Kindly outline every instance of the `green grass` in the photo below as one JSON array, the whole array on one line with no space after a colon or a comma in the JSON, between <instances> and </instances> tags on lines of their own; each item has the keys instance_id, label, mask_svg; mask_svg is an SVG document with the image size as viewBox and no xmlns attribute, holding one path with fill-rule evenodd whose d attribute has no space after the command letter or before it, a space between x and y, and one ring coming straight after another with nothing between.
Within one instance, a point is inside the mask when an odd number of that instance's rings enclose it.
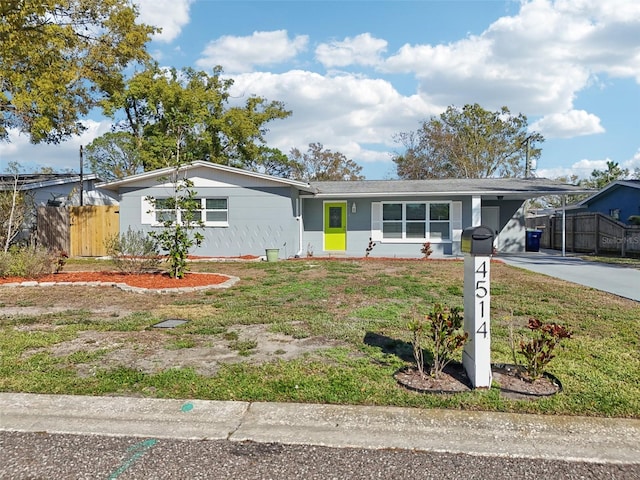
<instances>
[{"instance_id":1,"label":"green grass","mask_svg":"<svg viewBox=\"0 0 640 480\"><path fill-rule=\"evenodd\" d=\"M607 256L599 255L586 255L581 257L583 259L589 261L604 263L613 264L635 268L640 268L640 258L634 257Z\"/></svg>"},{"instance_id":2,"label":"green grass","mask_svg":"<svg viewBox=\"0 0 640 480\"><path fill-rule=\"evenodd\" d=\"M69 305L65 312L22 317L0 318L0 391L106 395L110 394L227 400L302 402L403 406L640 418L640 306L636 302L497 263L492 266L492 302L491 307L492 361L511 363L510 330L520 339L530 334L526 326L529 317L561 323L573 331L573 339L565 341L546 370L561 380L564 390L557 395L532 402L504 400L496 389L444 396L411 392L398 386L392 374L411 360L410 334L406 324L413 314L424 314L434 302L462 307L463 263L455 261L310 260L236 264L193 264L193 270L237 274L242 280L231 289L154 297L154 308L137 311L140 294L122 293L120 299L132 313L100 319L89 311ZM163 348L184 349L207 344L207 339L227 342L228 346L247 357L247 362L221 365L214 377L202 376L193 368L172 368L147 374L124 365L106 369L99 360L114 347L82 348L70 354L53 354L51 349L88 331L128 333L130 344L141 333L163 336ZM266 324L269 331L283 333L297 339L319 336L338 345L288 361L280 357L286 350L279 351L270 362L257 365L250 361L260 339L240 339L234 325ZM0 303L10 306L33 303L24 288L17 297L0 289ZM154 323L176 316L190 321L170 332L151 328ZM78 365L97 365L92 375L78 375ZM96 295L93 291L68 288L76 295ZM55 305L66 305L64 297Z\"/></svg>"}]
</instances>

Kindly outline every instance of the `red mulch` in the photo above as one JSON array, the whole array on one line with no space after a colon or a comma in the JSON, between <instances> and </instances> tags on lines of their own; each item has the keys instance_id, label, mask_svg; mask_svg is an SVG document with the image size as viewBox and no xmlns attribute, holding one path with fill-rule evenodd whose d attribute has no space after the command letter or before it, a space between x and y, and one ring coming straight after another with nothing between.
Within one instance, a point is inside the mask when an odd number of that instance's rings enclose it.
<instances>
[{"instance_id":1,"label":"red mulch","mask_svg":"<svg viewBox=\"0 0 640 480\"><path fill-rule=\"evenodd\" d=\"M124 283L130 286L143 288L158 289L188 287L196 287L220 284L230 279L224 275L204 273L188 273L183 279L178 279L170 278L168 274L162 273L128 274L113 272L88 272L63 272L56 274L52 274L29 279L18 277L6 277L0 278L0 284L21 282L26 281L49 282L93 282Z\"/></svg>"},{"instance_id":2,"label":"red mulch","mask_svg":"<svg viewBox=\"0 0 640 480\"><path fill-rule=\"evenodd\" d=\"M204 256L188 255L188 259L193 260L199 260L216 259L221 258L219 259L234 260L256 260L261 257L254 255L245 255L230 257L218 257Z\"/></svg>"}]
</instances>

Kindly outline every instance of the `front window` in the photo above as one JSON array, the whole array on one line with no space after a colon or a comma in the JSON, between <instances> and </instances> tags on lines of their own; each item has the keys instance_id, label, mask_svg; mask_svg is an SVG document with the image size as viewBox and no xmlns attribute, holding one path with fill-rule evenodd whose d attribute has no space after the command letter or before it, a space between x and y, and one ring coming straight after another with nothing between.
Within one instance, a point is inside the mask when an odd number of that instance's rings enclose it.
<instances>
[{"instance_id":1,"label":"front window","mask_svg":"<svg viewBox=\"0 0 640 480\"><path fill-rule=\"evenodd\" d=\"M225 198L206 198L208 199L203 199L205 204L205 225L217 225L228 224L228 200Z\"/></svg>"},{"instance_id":2,"label":"front window","mask_svg":"<svg viewBox=\"0 0 640 480\"><path fill-rule=\"evenodd\" d=\"M394 239L423 241L432 240L437 241L450 240L451 236L450 231L450 203L422 203L405 202L401 203L382 203L382 227L384 239Z\"/></svg>"},{"instance_id":3,"label":"front window","mask_svg":"<svg viewBox=\"0 0 640 480\"><path fill-rule=\"evenodd\" d=\"M176 218L176 213L173 207L174 203L174 199L164 198L155 199L155 219L156 223L164 223L168 221L175 222Z\"/></svg>"},{"instance_id":4,"label":"front window","mask_svg":"<svg viewBox=\"0 0 640 480\"><path fill-rule=\"evenodd\" d=\"M227 198L196 198L193 205L192 216L189 220L193 222L203 222L205 226L228 226L228 202ZM175 204L174 198L157 198L155 201L155 220L157 224L161 224L167 221L175 222L176 221L188 221L185 217L187 210L173 208Z\"/></svg>"}]
</instances>

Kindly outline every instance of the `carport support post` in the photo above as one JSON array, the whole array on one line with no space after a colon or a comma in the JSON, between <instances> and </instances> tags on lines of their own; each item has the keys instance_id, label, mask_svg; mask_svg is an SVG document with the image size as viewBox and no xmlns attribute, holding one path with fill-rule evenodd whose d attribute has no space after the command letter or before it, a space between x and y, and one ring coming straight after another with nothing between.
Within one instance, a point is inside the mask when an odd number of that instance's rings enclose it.
<instances>
[{"instance_id":1,"label":"carport support post","mask_svg":"<svg viewBox=\"0 0 640 480\"><path fill-rule=\"evenodd\" d=\"M490 353L490 256L480 256L465 254L464 259L464 330L468 335L463 352L463 366L474 388L490 388L492 380Z\"/></svg>"}]
</instances>

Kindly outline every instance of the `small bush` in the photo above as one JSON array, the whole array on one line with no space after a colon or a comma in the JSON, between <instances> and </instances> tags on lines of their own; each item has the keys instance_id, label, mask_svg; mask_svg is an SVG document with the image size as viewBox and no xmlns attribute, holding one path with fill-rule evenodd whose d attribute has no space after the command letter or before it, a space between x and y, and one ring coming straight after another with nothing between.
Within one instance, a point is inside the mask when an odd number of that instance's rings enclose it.
<instances>
[{"instance_id":1,"label":"small bush","mask_svg":"<svg viewBox=\"0 0 640 480\"><path fill-rule=\"evenodd\" d=\"M423 352L422 345L425 340L429 342L434 360L430 370L430 375L436 378L440 376L457 351L462 348L467 339L468 334L462 331L463 323L462 309L445 307L440 304L435 304L424 320L419 319L410 321L408 327L413 336L412 341L414 358L419 372L424 376L423 365Z\"/></svg>"},{"instance_id":2,"label":"small bush","mask_svg":"<svg viewBox=\"0 0 640 480\"><path fill-rule=\"evenodd\" d=\"M370 254L373 249L376 245L375 241L374 243L373 241L371 237L370 236L368 245L365 250L365 257L369 257Z\"/></svg>"},{"instance_id":3,"label":"small bush","mask_svg":"<svg viewBox=\"0 0 640 480\"><path fill-rule=\"evenodd\" d=\"M528 341L520 340L520 352L525 359L525 366L527 373L528 380L533 381L539 378L543 373L545 368L548 364L555 356L553 352L555 348L562 340L571 338L571 333L563 326L553 323L542 323L539 319L531 318L528 323L527 327L532 331L534 336Z\"/></svg>"},{"instance_id":4,"label":"small bush","mask_svg":"<svg viewBox=\"0 0 640 480\"><path fill-rule=\"evenodd\" d=\"M41 247L29 246L13 246L6 252L0 252L0 276L4 277L13 276L27 278L32 278L53 273L57 269L59 255Z\"/></svg>"},{"instance_id":5,"label":"small bush","mask_svg":"<svg viewBox=\"0 0 640 480\"><path fill-rule=\"evenodd\" d=\"M129 228L126 233L109 237L105 242L107 253L111 258L117 270L121 272L130 274L141 273L154 270L158 268L160 262L156 242L141 231L134 231Z\"/></svg>"}]
</instances>

